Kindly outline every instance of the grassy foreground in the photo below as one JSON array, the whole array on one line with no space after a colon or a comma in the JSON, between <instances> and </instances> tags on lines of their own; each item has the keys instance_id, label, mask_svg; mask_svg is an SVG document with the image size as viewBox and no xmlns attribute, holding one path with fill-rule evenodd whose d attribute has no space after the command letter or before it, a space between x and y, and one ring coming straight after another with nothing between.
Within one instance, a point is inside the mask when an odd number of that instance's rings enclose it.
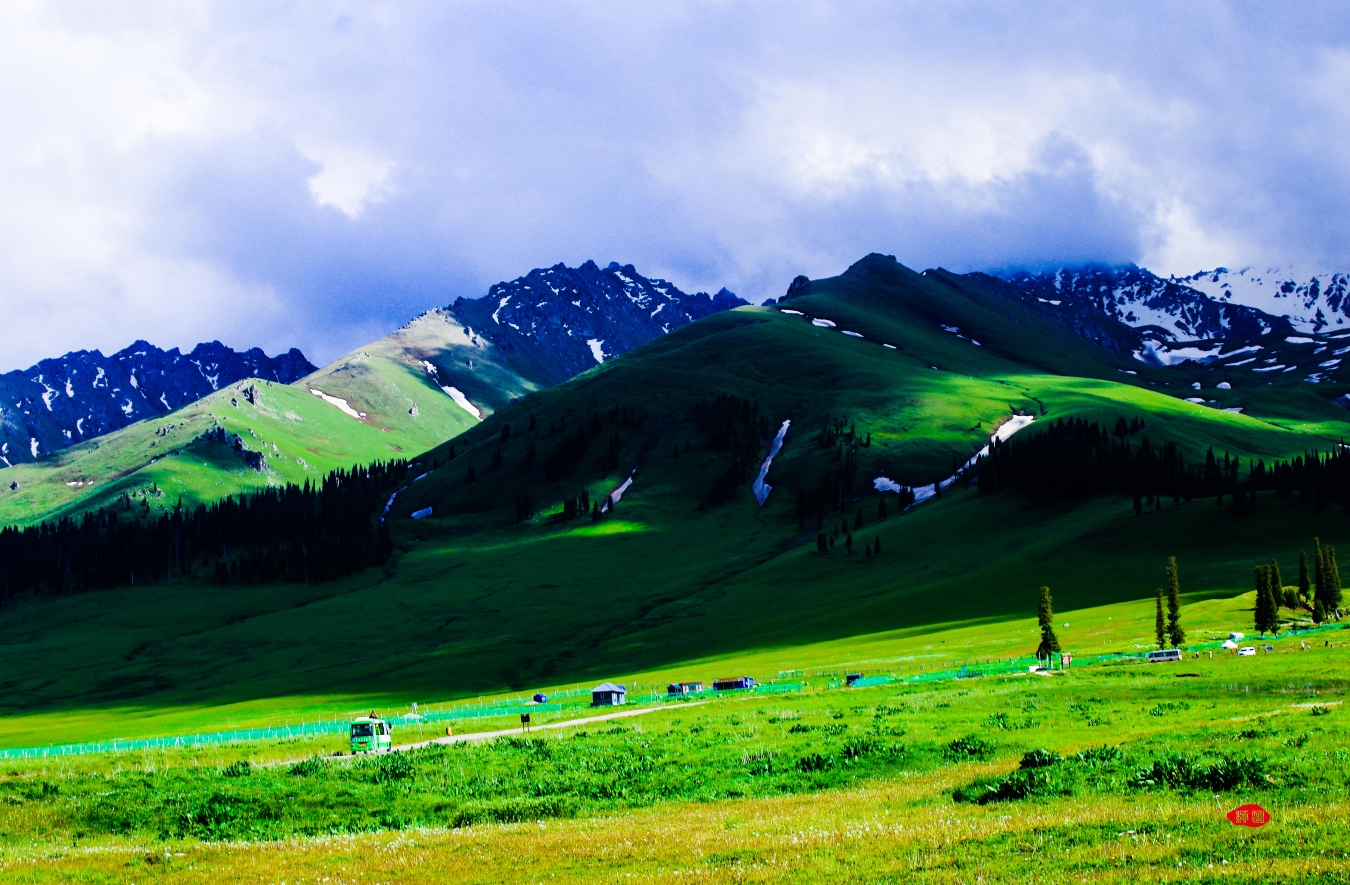
<instances>
[{"instance_id":1,"label":"grassy foreground","mask_svg":"<svg viewBox=\"0 0 1350 885\"><path fill-rule=\"evenodd\" d=\"M1306 650L1297 639L1277 640L1274 653L1241 659L1219 654L1165 666L1125 663L1082 668L1055 677L1016 676L721 699L614 723L352 761L312 756L295 746L281 765L274 746L8 765L0 781L0 878L13 882L233 881L663 881L1198 881L1344 881L1347 865L1343 835L1350 823L1350 760L1344 704L1350 650L1332 630ZM1274 822L1257 831L1233 827L1223 815L1249 801L1270 809Z\"/></svg>"}]
</instances>

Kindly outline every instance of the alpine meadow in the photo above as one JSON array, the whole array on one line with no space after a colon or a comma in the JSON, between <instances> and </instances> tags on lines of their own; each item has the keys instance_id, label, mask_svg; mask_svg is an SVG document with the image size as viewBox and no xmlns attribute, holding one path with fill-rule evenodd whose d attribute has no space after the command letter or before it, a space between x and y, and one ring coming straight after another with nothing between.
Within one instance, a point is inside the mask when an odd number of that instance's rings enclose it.
<instances>
[{"instance_id":1,"label":"alpine meadow","mask_svg":"<svg viewBox=\"0 0 1350 885\"><path fill-rule=\"evenodd\" d=\"M0 158L15 221L0 238L0 612L0 881L20 883L655 883L1350 882L1350 611L1337 561L1350 547L1350 255L1344 251L1340 148L1316 135L1319 103L1348 84L1339 16L1254 8L1038 9L741 10L706 6L420 10L376 7L119 12L38 3L0 19L16 128ZM1197 120L1230 120L1220 144Z\"/></svg>"}]
</instances>

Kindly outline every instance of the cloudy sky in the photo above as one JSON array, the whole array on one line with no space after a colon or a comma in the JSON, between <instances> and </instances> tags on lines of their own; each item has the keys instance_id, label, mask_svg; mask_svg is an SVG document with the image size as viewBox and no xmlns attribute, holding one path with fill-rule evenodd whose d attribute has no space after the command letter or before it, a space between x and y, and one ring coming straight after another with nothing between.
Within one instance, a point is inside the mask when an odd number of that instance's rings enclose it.
<instances>
[{"instance_id":1,"label":"cloudy sky","mask_svg":"<svg viewBox=\"0 0 1350 885\"><path fill-rule=\"evenodd\" d=\"M868 251L891 252L907 265L962 270L1089 261L1137 262L1165 274L1262 263L1350 270L1350 18L1339 4L1110 3L725 3L293 2L3 2L0 23L0 372L81 347L112 351L142 337L168 348L218 338L233 346L300 347L317 363L332 359L429 308L547 264L621 260L692 291L726 285L753 301L781 294L792 275L831 276Z\"/></svg>"}]
</instances>

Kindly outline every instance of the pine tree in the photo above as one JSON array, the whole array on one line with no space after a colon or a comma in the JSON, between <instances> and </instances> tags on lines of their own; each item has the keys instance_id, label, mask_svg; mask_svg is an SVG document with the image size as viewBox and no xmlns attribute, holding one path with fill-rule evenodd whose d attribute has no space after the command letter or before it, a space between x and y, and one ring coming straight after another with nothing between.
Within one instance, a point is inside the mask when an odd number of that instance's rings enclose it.
<instances>
[{"instance_id":1,"label":"pine tree","mask_svg":"<svg viewBox=\"0 0 1350 885\"><path fill-rule=\"evenodd\" d=\"M1328 546L1325 550L1328 585L1327 601L1325 608L1330 612L1338 609L1342 600L1342 587L1335 555L1334 547Z\"/></svg>"},{"instance_id":2,"label":"pine tree","mask_svg":"<svg viewBox=\"0 0 1350 885\"><path fill-rule=\"evenodd\" d=\"M1311 604L1311 586L1308 568L1308 559L1306 551L1301 551L1299 555L1299 565L1298 594L1305 604Z\"/></svg>"},{"instance_id":3,"label":"pine tree","mask_svg":"<svg viewBox=\"0 0 1350 885\"><path fill-rule=\"evenodd\" d=\"M875 554L879 555L881 551L881 546L879 536L874 536L873 549Z\"/></svg>"},{"instance_id":4,"label":"pine tree","mask_svg":"<svg viewBox=\"0 0 1350 885\"><path fill-rule=\"evenodd\" d=\"M1175 557L1169 557L1168 568L1168 636L1173 648L1181 648L1185 640L1185 631L1180 625L1180 598L1179 581Z\"/></svg>"},{"instance_id":5,"label":"pine tree","mask_svg":"<svg viewBox=\"0 0 1350 885\"><path fill-rule=\"evenodd\" d=\"M879 499L878 510L878 518L883 521L888 518L887 505L884 496Z\"/></svg>"},{"instance_id":6,"label":"pine tree","mask_svg":"<svg viewBox=\"0 0 1350 885\"><path fill-rule=\"evenodd\" d=\"M1167 635L1163 604L1163 590L1160 586L1156 592L1155 638L1159 649L1164 649L1166 646Z\"/></svg>"},{"instance_id":7,"label":"pine tree","mask_svg":"<svg viewBox=\"0 0 1350 885\"><path fill-rule=\"evenodd\" d=\"M853 544L851 532L846 537L845 543L846 549L849 554L852 554L852 548Z\"/></svg>"},{"instance_id":8,"label":"pine tree","mask_svg":"<svg viewBox=\"0 0 1350 885\"><path fill-rule=\"evenodd\" d=\"M1316 603L1325 609L1325 603L1326 583L1324 571L1325 563L1324 553L1318 537L1314 537L1314 564L1313 587L1313 597Z\"/></svg>"},{"instance_id":9,"label":"pine tree","mask_svg":"<svg viewBox=\"0 0 1350 885\"><path fill-rule=\"evenodd\" d=\"M1282 575L1277 560L1272 559L1270 566L1271 570L1271 583L1274 596L1278 603L1283 597L1283 588Z\"/></svg>"},{"instance_id":10,"label":"pine tree","mask_svg":"<svg viewBox=\"0 0 1350 885\"><path fill-rule=\"evenodd\" d=\"M1038 659L1049 659L1052 654L1060 652L1061 648L1053 629L1053 614L1051 593L1048 586L1043 586L1040 590L1040 597L1038 613L1038 619L1041 635L1041 639L1036 654Z\"/></svg>"},{"instance_id":11,"label":"pine tree","mask_svg":"<svg viewBox=\"0 0 1350 885\"><path fill-rule=\"evenodd\" d=\"M1263 635L1271 630L1274 619L1271 610L1271 600L1270 571L1269 566L1257 566L1254 571L1256 594L1254 613L1254 628Z\"/></svg>"}]
</instances>

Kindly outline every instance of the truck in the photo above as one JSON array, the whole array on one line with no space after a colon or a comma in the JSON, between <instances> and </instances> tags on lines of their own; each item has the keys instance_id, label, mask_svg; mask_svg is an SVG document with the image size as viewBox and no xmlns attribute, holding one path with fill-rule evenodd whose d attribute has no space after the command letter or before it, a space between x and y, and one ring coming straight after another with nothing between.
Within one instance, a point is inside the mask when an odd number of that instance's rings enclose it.
<instances>
[{"instance_id":1,"label":"truck","mask_svg":"<svg viewBox=\"0 0 1350 885\"><path fill-rule=\"evenodd\" d=\"M352 754L389 752L392 748L391 729L387 721L380 718L372 711L371 715L359 717L353 720L350 730L350 746Z\"/></svg>"}]
</instances>

